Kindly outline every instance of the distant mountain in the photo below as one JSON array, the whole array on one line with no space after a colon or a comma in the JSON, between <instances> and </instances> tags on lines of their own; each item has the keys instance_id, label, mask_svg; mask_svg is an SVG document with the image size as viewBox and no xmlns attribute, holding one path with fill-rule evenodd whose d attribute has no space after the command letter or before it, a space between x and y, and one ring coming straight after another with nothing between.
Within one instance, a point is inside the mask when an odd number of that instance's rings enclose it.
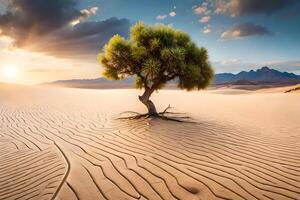
<instances>
[{"instance_id":1,"label":"distant mountain","mask_svg":"<svg viewBox=\"0 0 300 200\"><path fill-rule=\"evenodd\" d=\"M55 82L44 83L41 85L54 86L64 87L75 88L84 88L97 89L116 88L132 88L133 86L134 79L135 78L131 77L130 78L122 80L115 81L113 80L109 80L105 78L87 79L79 79L63 80L53 81Z\"/></svg>"},{"instance_id":2,"label":"distant mountain","mask_svg":"<svg viewBox=\"0 0 300 200\"><path fill-rule=\"evenodd\" d=\"M257 85L257 83L246 80L240 80L233 82L232 85Z\"/></svg>"},{"instance_id":3,"label":"distant mountain","mask_svg":"<svg viewBox=\"0 0 300 200\"><path fill-rule=\"evenodd\" d=\"M237 74L227 73L216 74L214 84L233 84L238 85L240 82L242 86L244 83L249 83L249 85L257 84L258 85L264 85L268 84L277 85L290 85L300 83L300 76L295 74L286 72L282 72L266 67L262 67L262 68L255 71L253 70L247 72L243 71Z\"/></svg>"},{"instance_id":4,"label":"distant mountain","mask_svg":"<svg viewBox=\"0 0 300 200\"><path fill-rule=\"evenodd\" d=\"M215 76L214 85L221 85L225 84L232 85L288 85L294 85L300 82L300 76L292 73L282 72L266 67L262 67L262 68L255 71L254 70L248 71L250 72L243 71L237 74L227 73L216 74ZM43 84L41 85L59 86L63 87L80 88L100 89L119 88L133 88L134 79L135 78L131 77L124 80L115 81L109 80L105 78L87 79L83 79L61 80L57 81ZM173 81L170 85L174 85Z\"/></svg>"}]
</instances>

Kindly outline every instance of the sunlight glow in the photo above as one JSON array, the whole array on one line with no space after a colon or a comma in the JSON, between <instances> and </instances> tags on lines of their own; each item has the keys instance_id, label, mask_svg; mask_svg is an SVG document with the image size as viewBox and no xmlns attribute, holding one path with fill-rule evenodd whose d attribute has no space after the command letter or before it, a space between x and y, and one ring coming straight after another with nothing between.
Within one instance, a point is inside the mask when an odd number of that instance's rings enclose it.
<instances>
[{"instance_id":1,"label":"sunlight glow","mask_svg":"<svg viewBox=\"0 0 300 200\"><path fill-rule=\"evenodd\" d=\"M17 76L18 72L17 68L15 66L11 65L7 65L3 67L2 66L1 72L2 76L6 79L8 80L6 81L14 82Z\"/></svg>"}]
</instances>

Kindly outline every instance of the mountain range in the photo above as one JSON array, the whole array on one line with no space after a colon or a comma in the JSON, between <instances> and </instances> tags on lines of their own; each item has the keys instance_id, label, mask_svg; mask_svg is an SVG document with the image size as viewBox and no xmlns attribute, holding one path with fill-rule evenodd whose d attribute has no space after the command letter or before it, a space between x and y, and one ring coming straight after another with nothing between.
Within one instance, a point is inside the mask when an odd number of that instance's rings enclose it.
<instances>
[{"instance_id":1,"label":"mountain range","mask_svg":"<svg viewBox=\"0 0 300 200\"><path fill-rule=\"evenodd\" d=\"M230 73L224 73L216 74L213 85L268 85L279 86L292 85L300 83L300 75L292 74L294 73L283 72L267 67L263 67L255 71L253 70L247 72L243 71L236 74ZM132 88L134 81L134 76L123 80L115 81L110 80L100 77L102 78L90 79L82 79L62 80L54 81L56 82L45 83L42 85L59 86L63 87L82 88L100 89L109 88ZM169 85L174 85L174 82Z\"/></svg>"},{"instance_id":2,"label":"mountain range","mask_svg":"<svg viewBox=\"0 0 300 200\"><path fill-rule=\"evenodd\" d=\"M236 74L228 73L224 73L216 74L214 84L233 84L240 85L244 84L253 85L253 84L258 85L265 85L269 84L276 85L289 85L296 84L300 82L300 75L297 75L293 73L283 72L274 69L270 69L270 68L265 66L255 71L253 70L247 72L245 71L240 72Z\"/></svg>"}]
</instances>

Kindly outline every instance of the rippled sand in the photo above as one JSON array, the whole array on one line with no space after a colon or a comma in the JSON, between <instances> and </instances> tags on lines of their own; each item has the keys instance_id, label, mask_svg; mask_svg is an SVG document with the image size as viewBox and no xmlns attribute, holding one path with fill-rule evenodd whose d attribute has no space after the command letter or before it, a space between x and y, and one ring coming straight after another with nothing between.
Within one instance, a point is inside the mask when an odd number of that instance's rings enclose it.
<instances>
[{"instance_id":1,"label":"rippled sand","mask_svg":"<svg viewBox=\"0 0 300 200\"><path fill-rule=\"evenodd\" d=\"M294 94L242 92L226 90L222 91L190 92L171 90L160 91L152 97L161 111L170 103L176 112L185 112L196 120L198 124L187 124L156 120L121 121L115 119L120 112L128 110L143 112L144 108L137 100L137 95L142 92L133 90L91 90L47 88L14 87L2 86L0 90L0 199L63 199L68 200L85 199L89 200L106 199L118 200L123 199L200 199L204 200L217 199L274 199L278 200L293 199L300 199L300 94Z\"/></svg>"}]
</instances>

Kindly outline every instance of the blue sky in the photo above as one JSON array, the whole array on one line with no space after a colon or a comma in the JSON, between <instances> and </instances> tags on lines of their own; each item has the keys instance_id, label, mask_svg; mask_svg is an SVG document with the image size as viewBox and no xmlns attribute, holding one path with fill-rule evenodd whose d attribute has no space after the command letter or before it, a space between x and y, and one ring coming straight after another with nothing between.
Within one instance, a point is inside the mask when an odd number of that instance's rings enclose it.
<instances>
[{"instance_id":1,"label":"blue sky","mask_svg":"<svg viewBox=\"0 0 300 200\"><path fill-rule=\"evenodd\" d=\"M56 74L50 79L75 78L88 78L100 76L101 68L95 59L97 54L110 37L117 33L128 37L129 27L136 22L141 20L149 24L162 23L187 32L198 45L207 48L210 56L210 60L216 72L236 72L258 68L267 65L276 69L300 74L300 1L296 0L181 0L42 0L16 0L12 1L2 0L0 4L0 49L1 53L0 58L7 63L16 62L9 60L17 55L25 61L14 64L28 74L35 72L35 76L52 77L48 74ZM46 61L54 64L44 67ZM87 66L83 70L81 66Z\"/></svg>"},{"instance_id":2,"label":"blue sky","mask_svg":"<svg viewBox=\"0 0 300 200\"><path fill-rule=\"evenodd\" d=\"M228 13L216 14L213 7L208 7L209 13L195 14L194 10L196 6L202 6L204 2L210 1L196 0L185 1L179 0L131 0L127 1L121 0L87 0L81 3L81 7L95 6L99 6L99 11L93 20L102 20L114 16L121 18L127 18L134 22L135 21L142 20L149 24L158 23L170 24L175 28L181 29L189 33L199 46L205 46L209 51L212 62L220 62L233 64L235 65L239 63L240 67L236 70L228 65L229 69L218 67L219 71L237 71L243 68L258 67L264 63L268 64L274 62L276 66L280 63L285 62L289 65L293 61L300 61L300 12L296 13L300 8L299 3L292 2L270 11L264 11L241 14L233 17ZM252 35L236 39L221 39L222 33L234 26L244 23L253 23L257 25L265 27L269 32L269 34L263 35ZM177 14L173 17L169 16L162 20L155 19L159 16L167 15L173 11ZM206 23L199 22L200 19L208 15L211 19ZM206 34L202 32L207 26L211 27L211 32ZM294 71L299 71L300 65L295 67Z\"/></svg>"}]
</instances>

